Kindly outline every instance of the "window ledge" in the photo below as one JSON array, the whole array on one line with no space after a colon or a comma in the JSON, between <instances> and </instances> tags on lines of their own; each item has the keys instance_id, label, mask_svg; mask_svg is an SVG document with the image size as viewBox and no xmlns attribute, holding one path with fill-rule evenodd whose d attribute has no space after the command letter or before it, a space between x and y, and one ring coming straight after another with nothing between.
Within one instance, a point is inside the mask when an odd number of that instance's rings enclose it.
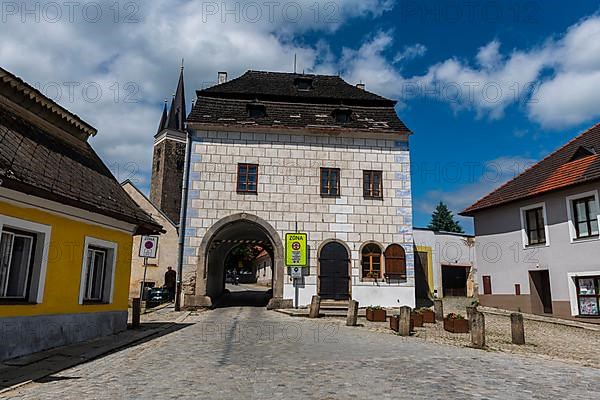
<instances>
[{"instance_id":1,"label":"window ledge","mask_svg":"<svg viewBox=\"0 0 600 400\"><path fill-rule=\"evenodd\" d=\"M572 238L571 242L572 244L583 243L587 242L596 241L600 240L600 236L596 235L594 236L585 237L579 238Z\"/></svg>"},{"instance_id":2,"label":"window ledge","mask_svg":"<svg viewBox=\"0 0 600 400\"><path fill-rule=\"evenodd\" d=\"M84 300L83 303L83 305L107 305L111 303L109 302L98 300Z\"/></svg>"},{"instance_id":3,"label":"window ledge","mask_svg":"<svg viewBox=\"0 0 600 400\"><path fill-rule=\"evenodd\" d=\"M239 190L235 193L242 195L256 195L259 193L256 191L243 191Z\"/></svg>"},{"instance_id":4,"label":"window ledge","mask_svg":"<svg viewBox=\"0 0 600 400\"><path fill-rule=\"evenodd\" d=\"M39 304L37 303L22 299L0 299L0 306L7 306L11 305L20 306L31 306Z\"/></svg>"},{"instance_id":5,"label":"window ledge","mask_svg":"<svg viewBox=\"0 0 600 400\"><path fill-rule=\"evenodd\" d=\"M384 199L384 197L382 196L378 197L374 196L364 196L362 197L366 200L374 200L383 201Z\"/></svg>"},{"instance_id":6,"label":"window ledge","mask_svg":"<svg viewBox=\"0 0 600 400\"><path fill-rule=\"evenodd\" d=\"M339 198L342 196L340 195L336 195L322 194L322 193L319 195L323 198Z\"/></svg>"},{"instance_id":7,"label":"window ledge","mask_svg":"<svg viewBox=\"0 0 600 400\"><path fill-rule=\"evenodd\" d=\"M528 244L524 245L524 249L541 248L545 247L549 247L549 243L545 242L545 243L532 244Z\"/></svg>"}]
</instances>

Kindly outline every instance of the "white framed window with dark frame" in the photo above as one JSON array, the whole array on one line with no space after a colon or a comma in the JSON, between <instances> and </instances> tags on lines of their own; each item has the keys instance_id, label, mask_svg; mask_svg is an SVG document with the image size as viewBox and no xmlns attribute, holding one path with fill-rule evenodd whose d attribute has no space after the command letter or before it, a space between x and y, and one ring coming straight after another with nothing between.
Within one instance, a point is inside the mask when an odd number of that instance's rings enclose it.
<instances>
[{"instance_id":1,"label":"white framed window with dark frame","mask_svg":"<svg viewBox=\"0 0 600 400\"><path fill-rule=\"evenodd\" d=\"M340 178L340 168L330 168L322 167L320 170L321 179L320 188L320 193L322 197L338 197L341 195Z\"/></svg>"},{"instance_id":2,"label":"white framed window with dark frame","mask_svg":"<svg viewBox=\"0 0 600 400\"><path fill-rule=\"evenodd\" d=\"M383 199L383 178L382 180L383 171L364 170L363 173L363 197L369 199Z\"/></svg>"},{"instance_id":3,"label":"white framed window with dark frame","mask_svg":"<svg viewBox=\"0 0 600 400\"><path fill-rule=\"evenodd\" d=\"M51 230L50 226L40 224L3 215L0 215L0 304L15 303L37 304L43 302L43 296L48 257Z\"/></svg>"},{"instance_id":4,"label":"white framed window with dark frame","mask_svg":"<svg viewBox=\"0 0 600 400\"><path fill-rule=\"evenodd\" d=\"M238 163L237 184L237 192L240 193L257 194L258 180L258 164Z\"/></svg>"},{"instance_id":5,"label":"white framed window with dark frame","mask_svg":"<svg viewBox=\"0 0 600 400\"><path fill-rule=\"evenodd\" d=\"M93 304L97 303L106 304L112 303L114 287L114 280L118 245L116 243L90 237L86 237L85 241L80 288L79 304Z\"/></svg>"},{"instance_id":6,"label":"white framed window with dark frame","mask_svg":"<svg viewBox=\"0 0 600 400\"><path fill-rule=\"evenodd\" d=\"M600 234L599 227L598 193L597 190L566 197L567 205L569 225L570 234L572 242L598 239Z\"/></svg>"},{"instance_id":7,"label":"white framed window with dark frame","mask_svg":"<svg viewBox=\"0 0 600 400\"><path fill-rule=\"evenodd\" d=\"M524 247L549 245L549 232L546 211L545 203L539 203L520 208L522 229L523 245Z\"/></svg>"}]
</instances>

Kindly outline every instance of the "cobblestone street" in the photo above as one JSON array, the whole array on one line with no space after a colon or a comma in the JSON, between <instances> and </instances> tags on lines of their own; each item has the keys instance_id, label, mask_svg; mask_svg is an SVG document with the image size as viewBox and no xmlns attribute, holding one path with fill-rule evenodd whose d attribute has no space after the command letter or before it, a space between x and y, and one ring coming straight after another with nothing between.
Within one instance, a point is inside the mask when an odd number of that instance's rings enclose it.
<instances>
[{"instance_id":1,"label":"cobblestone street","mask_svg":"<svg viewBox=\"0 0 600 400\"><path fill-rule=\"evenodd\" d=\"M329 323L324 319L316 322L299 318L293 318L257 307L231 307L193 315L184 322L194 324L170 334L87 363L25 386L3 396L12 399L230 399L349 399L356 398L411 399L422 398L445 399L590 399L600 391L600 370L544 360L429 343L413 338L403 338Z\"/></svg>"}]
</instances>

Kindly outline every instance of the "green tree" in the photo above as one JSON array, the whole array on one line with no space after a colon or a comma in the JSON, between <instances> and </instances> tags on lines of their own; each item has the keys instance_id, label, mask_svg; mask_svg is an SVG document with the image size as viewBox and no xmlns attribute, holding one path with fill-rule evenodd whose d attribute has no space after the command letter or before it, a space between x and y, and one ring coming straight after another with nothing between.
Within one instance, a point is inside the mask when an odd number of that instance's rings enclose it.
<instances>
[{"instance_id":1,"label":"green tree","mask_svg":"<svg viewBox=\"0 0 600 400\"><path fill-rule=\"evenodd\" d=\"M432 218L430 224L429 222L428 228L437 231L441 231L459 233L464 233L464 231L460 225L459 222L455 221L453 214L443 202L440 202L432 214Z\"/></svg>"}]
</instances>

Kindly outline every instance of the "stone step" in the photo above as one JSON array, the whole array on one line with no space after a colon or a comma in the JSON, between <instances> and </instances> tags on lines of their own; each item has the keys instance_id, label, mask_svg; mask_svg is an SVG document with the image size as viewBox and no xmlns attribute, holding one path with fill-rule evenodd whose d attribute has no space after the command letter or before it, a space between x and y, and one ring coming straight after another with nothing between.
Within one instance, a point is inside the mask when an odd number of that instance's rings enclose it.
<instances>
[{"instance_id":1,"label":"stone step","mask_svg":"<svg viewBox=\"0 0 600 400\"><path fill-rule=\"evenodd\" d=\"M342 311L346 310L347 311L349 305L349 301L324 300L321 300L320 307L321 310L338 310Z\"/></svg>"}]
</instances>

